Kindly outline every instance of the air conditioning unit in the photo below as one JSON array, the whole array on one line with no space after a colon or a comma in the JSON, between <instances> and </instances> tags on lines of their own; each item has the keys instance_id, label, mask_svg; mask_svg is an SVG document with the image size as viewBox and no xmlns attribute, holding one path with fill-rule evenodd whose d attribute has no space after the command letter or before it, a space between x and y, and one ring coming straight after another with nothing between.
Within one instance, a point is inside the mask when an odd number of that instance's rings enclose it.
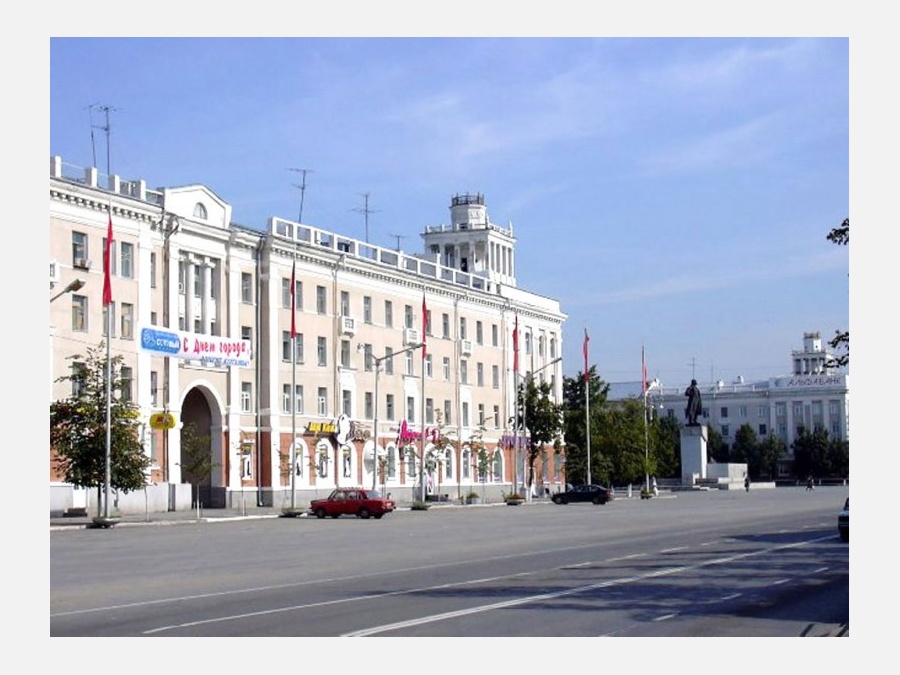
<instances>
[{"instance_id":1,"label":"air conditioning unit","mask_svg":"<svg viewBox=\"0 0 900 675\"><path fill-rule=\"evenodd\" d=\"M91 261L84 258L75 258L73 261L73 266L80 269L89 270L91 266Z\"/></svg>"},{"instance_id":2,"label":"air conditioning unit","mask_svg":"<svg viewBox=\"0 0 900 675\"><path fill-rule=\"evenodd\" d=\"M355 319L347 316L341 316L341 334L353 336L356 331L355 323Z\"/></svg>"},{"instance_id":3,"label":"air conditioning unit","mask_svg":"<svg viewBox=\"0 0 900 675\"><path fill-rule=\"evenodd\" d=\"M416 329L408 328L404 330L404 345L407 346L418 344L420 344L420 338L419 331Z\"/></svg>"},{"instance_id":4,"label":"air conditioning unit","mask_svg":"<svg viewBox=\"0 0 900 675\"><path fill-rule=\"evenodd\" d=\"M472 344L471 340L461 339L460 342L460 349L461 355L466 356L470 356L472 352Z\"/></svg>"},{"instance_id":5,"label":"air conditioning unit","mask_svg":"<svg viewBox=\"0 0 900 675\"><path fill-rule=\"evenodd\" d=\"M55 260L50 260L50 284L57 284L60 280L60 268L58 262Z\"/></svg>"}]
</instances>

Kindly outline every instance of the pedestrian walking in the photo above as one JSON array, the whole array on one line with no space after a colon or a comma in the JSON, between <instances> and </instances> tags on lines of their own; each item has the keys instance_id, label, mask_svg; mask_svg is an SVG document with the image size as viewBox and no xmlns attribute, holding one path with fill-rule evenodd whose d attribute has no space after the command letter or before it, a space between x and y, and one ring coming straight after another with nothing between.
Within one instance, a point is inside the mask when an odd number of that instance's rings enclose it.
<instances>
[{"instance_id":1,"label":"pedestrian walking","mask_svg":"<svg viewBox=\"0 0 900 675\"><path fill-rule=\"evenodd\" d=\"M806 482L806 491L811 491L815 489L813 477L809 475Z\"/></svg>"},{"instance_id":2,"label":"pedestrian walking","mask_svg":"<svg viewBox=\"0 0 900 675\"><path fill-rule=\"evenodd\" d=\"M746 491L749 492L750 488L750 480L749 475L745 474L744 481L744 486Z\"/></svg>"}]
</instances>

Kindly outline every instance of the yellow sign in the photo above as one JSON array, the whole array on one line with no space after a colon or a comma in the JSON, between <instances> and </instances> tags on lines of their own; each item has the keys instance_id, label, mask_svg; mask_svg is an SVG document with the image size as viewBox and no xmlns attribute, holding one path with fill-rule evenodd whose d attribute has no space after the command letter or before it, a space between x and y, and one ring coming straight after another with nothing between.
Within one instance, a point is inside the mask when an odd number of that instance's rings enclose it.
<instances>
[{"instance_id":1,"label":"yellow sign","mask_svg":"<svg viewBox=\"0 0 900 675\"><path fill-rule=\"evenodd\" d=\"M174 416L170 413L155 413L150 416L150 425L152 429L170 429L174 428L176 423Z\"/></svg>"}]
</instances>

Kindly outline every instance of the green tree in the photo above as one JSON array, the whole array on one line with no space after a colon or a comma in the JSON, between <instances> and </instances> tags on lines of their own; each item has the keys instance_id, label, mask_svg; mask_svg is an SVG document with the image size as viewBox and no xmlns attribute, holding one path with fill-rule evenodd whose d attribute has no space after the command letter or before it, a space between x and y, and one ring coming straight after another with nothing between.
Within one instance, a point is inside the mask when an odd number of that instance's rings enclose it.
<instances>
[{"instance_id":1,"label":"green tree","mask_svg":"<svg viewBox=\"0 0 900 675\"><path fill-rule=\"evenodd\" d=\"M212 460L210 437L199 433L193 423L186 423L183 427L181 433L181 455L182 481L191 483L193 487L194 499L199 510L201 501L200 486L204 484L210 484L212 471L218 464Z\"/></svg>"},{"instance_id":2,"label":"green tree","mask_svg":"<svg viewBox=\"0 0 900 675\"><path fill-rule=\"evenodd\" d=\"M661 477L677 478L681 476L680 437L680 426L678 420L673 416L664 415L651 421L650 430L650 452L655 461L655 475Z\"/></svg>"},{"instance_id":3,"label":"green tree","mask_svg":"<svg viewBox=\"0 0 900 675\"><path fill-rule=\"evenodd\" d=\"M849 477L849 441L834 438L830 440L826 452L826 457L830 476L832 477L845 479Z\"/></svg>"},{"instance_id":4,"label":"green tree","mask_svg":"<svg viewBox=\"0 0 900 675\"><path fill-rule=\"evenodd\" d=\"M739 427L735 435L735 440L729 453L729 461L739 463L748 463L748 471L756 458L757 452L757 435L750 424L745 423ZM750 470L751 477L755 478L757 476Z\"/></svg>"},{"instance_id":5,"label":"green tree","mask_svg":"<svg viewBox=\"0 0 900 675\"><path fill-rule=\"evenodd\" d=\"M471 455L474 459L479 479L482 486L482 498L485 498L485 484L489 478L491 462L491 456L483 439L486 428L482 422L470 435L465 443L468 447Z\"/></svg>"},{"instance_id":6,"label":"green tree","mask_svg":"<svg viewBox=\"0 0 900 675\"><path fill-rule=\"evenodd\" d=\"M589 395L588 405L591 437L591 469L593 474L600 464L599 435L601 413L607 402L609 387L598 375L594 366L588 369L588 380L586 384L583 374L575 378L563 377L563 426L565 434L565 470L567 482L576 483L586 482L587 477L587 453L585 384Z\"/></svg>"},{"instance_id":7,"label":"green tree","mask_svg":"<svg viewBox=\"0 0 900 675\"><path fill-rule=\"evenodd\" d=\"M655 476L656 464L654 455L649 452L649 428L645 438L644 408L642 399L629 398L607 406L601 412L597 436L600 459L596 468L592 468L592 473L603 484L643 483L647 474Z\"/></svg>"},{"instance_id":8,"label":"green tree","mask_svg":"<svg viewBox=\"0 0 900 675\"><path fill-rule=\"evenodd\" d=\"M728 463L730 454L729 451L729 446L724 440L720 432L711 425L707 425L708 432L707 447L709 460L719 463Z\"/></svg>"},{"instance_id":9,"label":"green tree","mask_svg":"<svg viewBox=\"0 0 900 675\"><path fill-rule=\"evenodd\" d=\"M810 475L820 477L831 474L828 462L828 448L829 442L827 432L820 429L810 432L804 428L792 444L794 456L794 473L797 478L803 479Z\"/></svg>"},{"instance_id":10,"label":"green tree","mask_svg":"<svg viewBox=\"0 0 900 675\"><path fill-rule=\"evenodd\" d=\"M787 454L787 445L782 439L775 435L769 434L758 446L758 471L757 476L761 478L768 478L773 479L778 476L778 461Z\"/></svg>"},{"instance_id":11,"label":"green tree","mask_svg":"<svg viewBox=\"0 0 900 675\"><path fill-rule=\"evenodd\" d=\"M81 488L97 488L98 517L100 516L101 492L106 480L107 418L106 374L107 370L104 342L98 348L89 348L86 355L76 354L68 359L74 364L70 374L60 377L56 380L73 382L73 395L50 404L50 444L54 452L53 458L54 468L64 476L66 482ZM143 488L146 483L146 474L150 461L144 453L139 437L139 412L137 406L122 397L122 356L115 356L110 359L110 488L125 493Z\"/></svg>"},{"instance_id":12,"label":"green tree","mask_svg":"<svg viewBox=\"0 0 900 675\"><path fill-rule=\"evenodd\" d=\"M538 457L542 457L546 446L551 445L556 449L562 448L561 437L563 430L563 406L554 402L551 398L553 388L550 382L535 383L534 377L528 377L519 387L520 406L524 427L527 431L526 461L527 465L526 487L530 490L534 482L534 464Z\"/></svg>"},{"instance_id":13,"label":"green tree","mask_svg":"<svg viewBox=\"0 0 900 675\"><path fill-rule=\"evenodd\" d=\"M829 343L832 348L840 351L839 352L829 367L840 367L849 365L849 330L836 330L835 335ZM834 228L827 234L827 239L833 243L844 246L849 246L849 218L846 218L841 225Z\"/></svg>"}]
</instances>

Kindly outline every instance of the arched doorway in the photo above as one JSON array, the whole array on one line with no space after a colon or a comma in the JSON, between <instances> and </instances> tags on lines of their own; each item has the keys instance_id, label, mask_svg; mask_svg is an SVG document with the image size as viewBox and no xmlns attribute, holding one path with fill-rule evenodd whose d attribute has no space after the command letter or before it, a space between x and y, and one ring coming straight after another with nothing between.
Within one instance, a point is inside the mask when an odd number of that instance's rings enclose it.
<instances>
[{"instance_id":1,"label":"arched doorway","mask_svg":"<svg viewBox=\"0 0 900 675\"><path fill-rule=\"evenodd\" d=\"M189 483L192 487L192 505L199 505L204 508L224 508L226 504L226 482L227 462L223 448L222 418L215 400L204 387L194 387L186 395L182 404L180 439L180 462L182 483Z\"/></svg>"}]
</instances>

